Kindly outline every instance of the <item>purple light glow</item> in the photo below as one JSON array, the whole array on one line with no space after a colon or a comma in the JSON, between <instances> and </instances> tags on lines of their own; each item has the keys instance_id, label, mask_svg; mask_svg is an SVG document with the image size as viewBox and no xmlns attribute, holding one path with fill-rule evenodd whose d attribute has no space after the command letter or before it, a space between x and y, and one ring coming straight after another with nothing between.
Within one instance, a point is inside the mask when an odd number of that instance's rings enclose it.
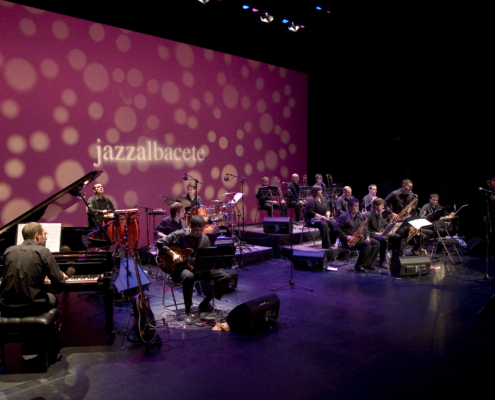
<instances>
[{"instance_id":1,"label":"purple light glow","mask_svg":"<svg viewBox=\"0 0 495 400\"><path fill-rule=\"evenodd\" d=\"M253 8L252 11L254 12L258 12L259 10L255 8Z\"/></svg>"}]
</instances>

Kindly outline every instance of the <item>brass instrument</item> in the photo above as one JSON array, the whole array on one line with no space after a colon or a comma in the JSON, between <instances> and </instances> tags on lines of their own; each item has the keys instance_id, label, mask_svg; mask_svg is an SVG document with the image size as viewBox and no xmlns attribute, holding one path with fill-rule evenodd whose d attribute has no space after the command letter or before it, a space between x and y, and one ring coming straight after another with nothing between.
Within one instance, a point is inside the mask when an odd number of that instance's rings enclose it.
<instances>
[{"instance_id":1,"label":"brass instrument","mask_svg":"<svg viewBox=\"0 0 495 400\"><path fill-rule=\"evenodd\" d=\"M441 217L440 216L440 220L442 220L453 219L457 217L455 212L453 212L445 216Z\"/></svg>"},{"instance_id":2,"label":"brass instrument","mask_svg":"<svg viewBox=\"0 0 495 400\"><path fill-rule=\"evenodd\" d=\"M280 195L278 197L278 203L281 204L285 203L285 200L282 199L283 194L282 193L282 188L280 179L277 177L274 178L275 184L278 188L278 189Z\"/></svg>"},{"instance_id":3,"label":"brass instrument","mask_svg":"<svg viewBox=\"0 0 495 400\"><path fill-rule=\"evenodd\" d=\"M396 215L391 218L389 223L397 222L401 221L406 218L410 213L412 205L413 207L418 201L418 197L415 197L400 213Z\"/></svg>"},{"instance_id":4,"label":"brass instrument","mask_svg":"<svg viewBox=\"0 0 495 400\"><path fill-rule=\"evenodd\" d=\"M364 218L363 222L361 224L356 231L355 231L350 240L347 240L347 243L349 247L354 247L361 238L362 236L362 231L364 228L364 227L368 220L367 219L365 216L363 216Z\"/></svg>"},{"instance_id":5,"label":"brass instrument","mask_svg":"<svg viewBox=\"0 0 495 400\"><path fill-rule=\"evenodd\" d=\"M417 235L419 235L420 231L420 230L415 228L411 226L410 229L408 237L406 241L407 244L411 239Z\"/></svg>"}]
</instances>

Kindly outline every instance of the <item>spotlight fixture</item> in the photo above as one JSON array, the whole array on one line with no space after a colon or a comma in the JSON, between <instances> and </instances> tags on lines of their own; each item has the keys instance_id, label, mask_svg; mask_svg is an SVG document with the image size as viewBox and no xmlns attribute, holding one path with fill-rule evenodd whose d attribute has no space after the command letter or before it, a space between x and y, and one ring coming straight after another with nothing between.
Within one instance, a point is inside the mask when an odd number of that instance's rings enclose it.
<instances>
[{"instance_id":1,"label":"spotlight fixture","mask_svg":"<svg viewBox=\"0 0 495 400\"><path fill-rule=\"evenodd\" d=\"M273 21L274 19L274 17L267 12L264 12L260 17L261 21L267 23L269 23Z\"/></svg>"},{"instance_id":2,"label":"spotlight fixture","mask_svg":"<svg viewBox=\"0 0 495 400\"><path fill-rule=\"evenodd\" d=\"M300 28L300 26L295 24L293 20L288 28L290 31L297 32Z\"/></svg>"},{"instance_id":3,"label":"spotlight fixture","mask_svg":"<svg viewBox=\"0 0 495 400\"><path fill-rule=\"evenodd\" d=\"M200 2L203 4L209 3L207 2L210 0L197 0Z\"/></svg>"}]
</instances>

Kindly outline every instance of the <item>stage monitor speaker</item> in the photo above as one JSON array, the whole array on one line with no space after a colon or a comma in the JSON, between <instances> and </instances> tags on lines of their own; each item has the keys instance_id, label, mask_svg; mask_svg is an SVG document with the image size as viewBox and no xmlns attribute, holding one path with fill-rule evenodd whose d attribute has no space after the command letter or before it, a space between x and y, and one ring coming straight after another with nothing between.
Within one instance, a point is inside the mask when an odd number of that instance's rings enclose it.
<instances>
[{"instance_id":1,"label":"stage monitor speaker","mask_svg":"<svg viewBox=\"0 0 495 400\"><path fill-rule=\"evenodd\" d=\"M431 261L429 256L425 255L421 256L399 257L394 260L390 266L390 272L392 276L399 277L423 275L427 275L430 271Z\"/></svg>"},{"instance_id":2,"label":"stage monitor speaker","mask_svg":"<svg viewBox=\"0 0 495 400\"><path fill-rule=\"evenodd\" d=\"M274 292L269 294L253 299L234 308L229 314L226 319L229 326L232 331L246 334L250 334L258 332L268 328L272 322L278 319L278 317L280 306L280 301L278 297Z\"/></svg>"},{"instance_id":3,"label":"stage monitor speaker","mask_svg":"<svg viewBox=\"0 0 495 400\"><path fill-rule=\"evenodd\" d=\"M128 289L132 289L138 287L137 277L136 274L136 270L133 259L129 258L130 259L123 259L120 262L120 267L119 274L115 282L115 287L119 293ZM147 276L138 264L138 269L142 286L146 286L150 284L150 282ZM128 270L127 267L127 260L128 260Z\"/></svg>"},{"instance_id":4,"label":"stage monitor speaker","mask_svg":"<svg viewBox=\"0 0 495 400\"><path fill-rule=\"evenodd\" d=\"M264 233L279 234L288 234L292 232L293 227L291 218L285 217L265 217L263 221L263 229Z\"/></svg>"},{"instance_id":5,"label":"stage monitor speaker","mask_svg":"<svg viewBox=\"0 0 495 400\"><path fill-rule=\"evenodd\" d=\"M467 251L469 256L476 257L485 257L486 255L486 241L478 237L476 237L472 239L467 243Z\"/></svg>"},{"instance_id":6,"label":"stage monitor speaker","mask_svg":"<svg viewBox=\"0 0 495 400\"><path fill-rule=\"evenodd\" d=\"M479 312L479 315L482 315L490 318L495 319L495 294L483 307Z\"/></svg>"},{"instance_id":7,"label":"stage monitor speaker","mask_svg":"<svg viewBox=\"0 0 495 400\"><path fill-rule=\"evenodd\" d=\"M295 269L305 270L320 271L326 271L327 265L327 257L326 252L322 251L308 251L294 250L292 257L293 261L293 265Z\"/></svg>"}]
</instances>

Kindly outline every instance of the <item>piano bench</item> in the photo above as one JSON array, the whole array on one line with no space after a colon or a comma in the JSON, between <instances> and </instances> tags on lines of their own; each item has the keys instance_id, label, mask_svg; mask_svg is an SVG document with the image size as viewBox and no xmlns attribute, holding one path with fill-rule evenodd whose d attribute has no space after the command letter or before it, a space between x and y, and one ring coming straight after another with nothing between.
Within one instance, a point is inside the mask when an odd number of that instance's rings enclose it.
<instances>
[{"instance_id":1,"label":"piano bench","mask_svg":"<svg viewBox=\"0 0 495 400\"><path fill-rule=\"evenodd\" d=\"M35 361L39 361L39 366L43 371L47 370L49 362L49 352L54 350L57 333L55 322L60 313L55 307L49 311L39 316L29 316L20 318L16 317L0 317L0 361L2 366L6 366L5 343L21 343L35 346L38 354ZM28 363L34 366L33 360Z\"/></svg>"}]
</instances>

